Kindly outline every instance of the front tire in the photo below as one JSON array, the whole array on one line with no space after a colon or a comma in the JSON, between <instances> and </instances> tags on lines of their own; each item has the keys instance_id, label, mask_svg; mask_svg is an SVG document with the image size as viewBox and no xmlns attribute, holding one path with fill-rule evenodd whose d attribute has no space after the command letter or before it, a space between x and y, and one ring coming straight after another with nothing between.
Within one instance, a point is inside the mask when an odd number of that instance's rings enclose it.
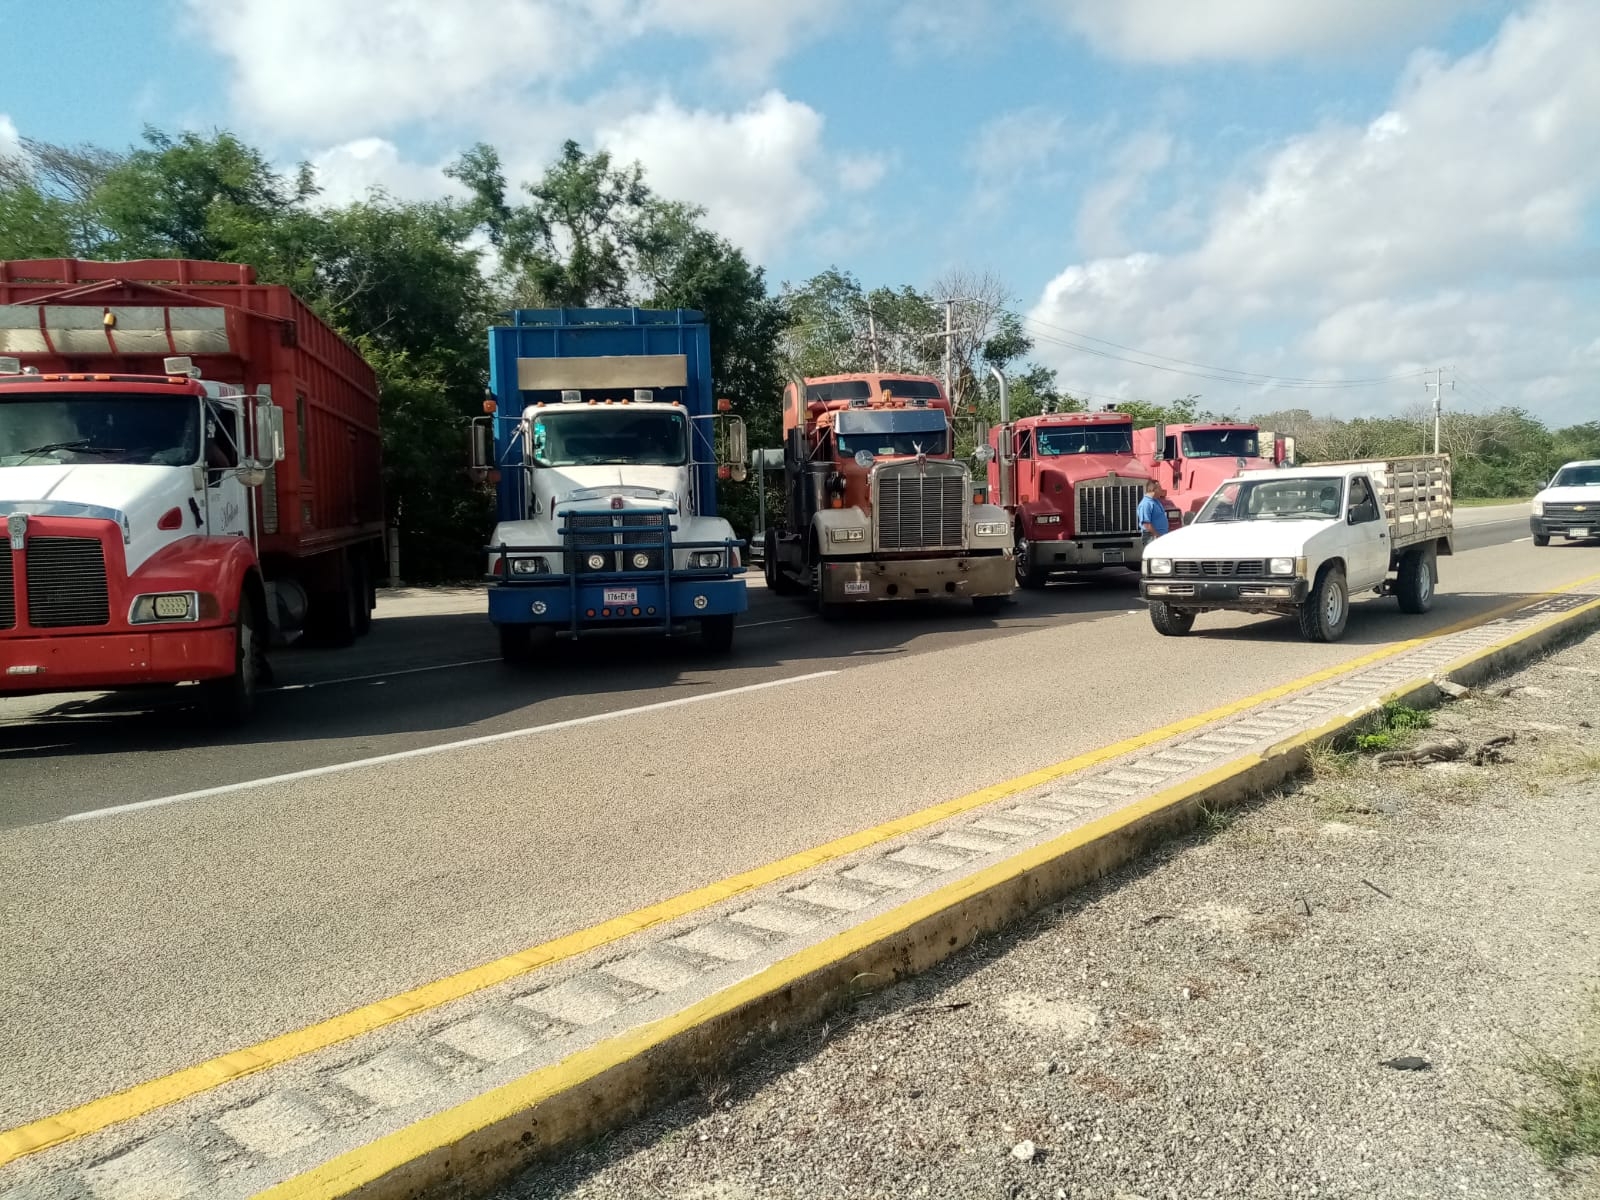
<instances>
[{"instance_id":1,"label":"front tire","mask_svg":"<svg viewBox=\"0 0 1600 1200\"><path fill-rule=\"evenodd\" d=\"M973 596L972 601L974 610L977 614L986 616L995 615L1001 612L1005 604L1007 597L998 595Z\"/></svg>"},{"instance_id":2,"label":"front tire","mask_svg":"<svg viewBox=\"0 0 1600 1200\"><path fill-rule=\"evenodd\" d=\"M1345 632L1348 619L1349 601L1344 570L1335 566L1325 566L1318 574L1310 595L1297 611L1301 632L1307 641L1329 643L1339 640Z\"/></svg>"},{"instance_id":3,"label":"front tire","mask_svg":"<svg viewBox=\"0 0 1600 1200\"><path fill-rule=\"evenodd\" d=\"M700 619L700 636L704 648L711 653L721 655L730 653L733 646L735 630L735 616L731 614L721 614Z\"/></svg>"},{"instance_id":4,"label":"front tire","mask_svg":"<svg viewBox=\"0 0 1600 1200\"><path fill-rule=\"evenodd\" d=\"M1533 544L1537 547L1547 547L1550 543L1550 536L1546 534L1535 534L1532 538Z\"/></svg>"},{"instance_id":5,"label":"front tire","mask_svg":"<svg viewBox=\"0 0 1600 1200\"><path fill-rule=\"evenodd\" d=\"M1033 561L1030 544L1019 526L1016 530L1014 548L1015 577L1019 586L1026 590L1042 590L1047 584L1047 573L1040 569Z\"/></svg>"},{"instance_id":6,"label":"front tire","mask_svg":"<svg viewBox=\"0 0 1600 1200\"><path fill-rule=\"evenodd\" d=\"M1432 608L1434 596L1433 569L1427 553L1422 550L1414 550L1406 553L1401 560L1396 586L1396 595L1401 611L1408 614L1424 614Z\"/></svg>"},{"instance_id":7,"label":"front tire","mask_svg":"<svg viewBox=\"0 0 1600 1200\"><path fill-rule=\"evenodd\" d=\"M778 555L776 531L770 529L765 532L763 544L763 574L768 590L777 595L794 595L802 590L795 583L782 569Z\"/></svg>"},{"instance_id":8,"label":"front tire","mask_svg":"<svg viewBox=\"0 0 1600 1200\"><path fill-rule=\"evenodd\" d=\"M1176 609L1165 602L1151 600L1149 607L1152 624L1160 635L1171 637L1186 636L1192 631L1197 615L1191 611Z\"/></svg>"},{"instance_id":9,"label":"front tire","mask_svg":"<svg viewBox=\"0 0 1600 1200\"><path fill-rule=\"evenodd\" d=\"M532 629L526 625L501 625L497 627L501 659L509 665L518 666L526 665L532 661L532 650L533 646Z\"/></svg>"},{"instance_id":10,"label":"front tire","mask_svg":"<svg viewBox=\"0 0 1600 1200\"><path fill-rule=\"evenodd\" d=\"M200 689L203 714L209 722L220 727L233 727L246 723L256 712L259 690L268 677L265 654L267 633L263 612L253 593L247 589L240 594L236 622L236 641L234 673L228 677L203 682Z\"/></svg>"}]
</instances>

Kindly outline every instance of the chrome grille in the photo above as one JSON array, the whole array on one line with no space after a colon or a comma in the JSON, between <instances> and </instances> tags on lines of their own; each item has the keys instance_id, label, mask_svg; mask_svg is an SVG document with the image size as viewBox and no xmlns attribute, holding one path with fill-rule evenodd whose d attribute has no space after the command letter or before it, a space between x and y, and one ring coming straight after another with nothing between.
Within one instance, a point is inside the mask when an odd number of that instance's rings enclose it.
<instances>
[{"instance_id":1,"label":"chrome grille","mask_svg":"<svg viewBox=\"0 0 1600 1200\"><path fill-rule=\"evenodd\" d=\"M8 539L0 542L0 629L9 629L14 627L16 619L16 604L14 588L12 553Z\"/></svg>"},{"instance_id":2,"label":"chrome grille","mask_svg":"<svg viewBox=\"0 0 1600 1200\"><path fill-rule=\"evenodd\" d=\"M1547 503L1544 508L1545 519L1569 520L1576 524L1590 523L1600 526L1600 502L1581 505L1569 503L1562 504Z\"/></svg>"},{"instance_id":3,"label":"chrome grille","mask_svg":"<svg viewBox=\"0 0 1600 1200\"><path fill-rule=\"evenodd\" d=\"M925 473L919 473L915 467L884 471L877 480L877 494L874 512L878 547L883 550L958 549L964 545L964 523L966 492L964 472L927 466Z\"/></svg>"},{"instance_id":4,"label":"chrome grille","mask_svg":"<svg viewBox=\"0 0 1600 1200\"><path fill-rule=\"evenodd\" d=\"M1185 561L1180 560L1173 563L1173 576L1184 578L1265 578L1267 563L1263 560L1207 560Z\"/></svg>"},{"instance_id":5,"label":"chrome grille","mask_svg":"<svg viewBox=\"0 0 1600 1200\"><path fill-rule=\"evenodd\" d=\"M579 573L648 570L661 571L663 562L662 549L665 534L666 514L657 512L644 512L623 509L609 514L574 514L566 517L567 536L578 550L577 567ZM646 546L647 562L643 567L634 566L632 553L616 554L619 538L622 546ZM598 568L590 567L586 561L597 547L607 547L604 564ZM624 524L651 528L619 531L618 527Z\"/></svg>"},{"instance_id":6,"label":"chrome grille","mask_svg":"<svg viewBox=\"0 0 1600 1200\"><path fill-rule=\"evenodd\" d=\"M1143 496L1143 483L1096 483L1079 485L1076 491L1076 532L1080 535L1137 535L1140 530L1137 514L1138 506Z\"/></svg>"},{"instance_id":7,"label":"chrome grille","mask_svg":"<svg viewBox=\"0 0 1600 1200\"><path fill-rule=\"evenodd\" d=\"M49 628L106 625L109 621L109 606L103 546L99 540L79 537L33 537L26 545L26 583L28 624L36 628Z\"/></svg>"}]
</instances>

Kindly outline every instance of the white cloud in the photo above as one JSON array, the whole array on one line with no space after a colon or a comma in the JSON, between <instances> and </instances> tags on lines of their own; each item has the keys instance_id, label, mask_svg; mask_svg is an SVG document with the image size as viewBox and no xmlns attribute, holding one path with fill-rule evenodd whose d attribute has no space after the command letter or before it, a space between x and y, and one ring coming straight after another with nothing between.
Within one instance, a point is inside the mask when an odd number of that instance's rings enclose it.
<instances>
[{"instance_id":1,"label":"white cloud","mask_svg":"<svg viewBox=\"0 0 1600 1200\"><path fill-rule=\"evenodd\" d=\"M725 48L714 69L746 81L765 78L772 66L802 45L831 31L839 15L847 8L845 0L698 0L688 5L679 0L642 0L634 26L641 36L690 35L721 44Z\"/></svg>"},{"instance_id":2,"label":"white cloud","mask_svg":"<svg viewBox=\"0 0 1600 1200\"><path fill-rule=\"evenodd\" d=\"M353 140L316 153L309 159L322 192L318 199L320 203L337 206L367 199L373 189L380 189L400 200L424 200L449 195L465 196L465 190L458 182L445 176L442 165L428 165L404 160L396 144L380 138L371 137Z\"/></svg>"},{"instance_id":3,"label":"white cloud","mask_svg":"<svg viewBox=\"0 0 1600 1200\"><path fill-rule=\"evenodd\" d=\"M733 113L684 109L669 99L597 131L597 142L620 162L639 161L644 165L651 188L666 198L704 205L710 225L759 262L823 209L827 191L849 166L832 162L822 149L823 117L810 107L772 90L745 110ZM858 181L864 168L858 161L852 166Z\"/></svg>"},{"instance_id":4,"label":"white cloud","mask_svg":"<svg viewBox=\"0 0 1600 1200\"><path fill-rule=\"evenodd\" d=\"M1085 194L1078 216L1078 240L1085 252L1096 256L1121 253L1128 249L1123 223L1128 209L1144 197L1147 180L1171 161L1173 145L1170 135L1157 131L1144 131L1129 138L1112 156L1113 171L1107 178L1091 186Z\"/></svg>"},{"instance_id":5,"label":"white cloud","mask_svg":"<svg viewBox=\"0 0 1600 1200\"><path fill-rule=\"evenodd\" d=\"M991 44L995 36L1007 22L995 7L972 3L968 0L918 0L902 5L890 19L889 31L891 45L897 57L908 62L925 60L930 56L969 56L977 49Z\"/></svg>"},{"instance_id":6,"label":"white cloud","mask_svg":"<svg viewBox=\"0 0 1600 1200\"><path fill-rule=\"evenodd\" d=\"M1462 0L1340 0L1336 3L1297 3L1292 0L1093 0L1039 0L1045 7L1104 54L1123 59L1167 63L1197 60L1266 60L1281 57L1342 52L1373 44L1410 38L1464 7Z\"/></svg>"},{"instance_id":7,"label":"white cloud","mask_svg":"<svg viewBox=\"0 0 1600 1200\"><path fill-rule=\"evenodd\" d=\"M8 114L0 113L0 158L14 157L21 152L21 143L19 131Z\"/></svg>"},{"instance_id":8,"label":"white cloud","mask_svg":"<svg viewBox=\"0 0 1600 1200\"><path fill-rule=\"evenodd\" d=\"M1026 186L1034 192L1050 173L1050 165L1070 142L1066 116L1058 111L1031 107L1001 114L985 123L967 148L964 159L976 179L975 204L979 212L990 212L1002 206L1010 195Z\"/></svg>"},{"instance_id":9,"label":"white cloud","mask_svg":"<svg viewBox=\"0 0 1600 1200\"><path fill-rule=\"evenodd\" d=\"M1506 399L1540 405L1557 417L1575 416L1590 387L1575 363L1593 374L1592 311L1575 302L1576 289L1600 273L1586 233L1600 213L1600 9L1579 0L1548 0L1506 20L1490 45L1452 62L1434 54L1418 55L1403 74L1388 109L1363 125L1330 124L1291 139L1263 158L1259 171L1220 190L1192 247L1166 255L1135 253L1093 259L1064 269L1047 287L1032 313L1045 336L1062 340L1061 328L1080 330L1168 356L1299 377L1386 375L1453 361L1465 376L1495 381ZM1070 383L1102 393L1133 390L1157 397L1194 389L1241 407L1262 403L1239 387L1113 362L1045 341L1040 348ZM1300 402L1410 403L1410 383L1399 398L1384 392L1297 392Z\"/></svg>"}]
</instances>

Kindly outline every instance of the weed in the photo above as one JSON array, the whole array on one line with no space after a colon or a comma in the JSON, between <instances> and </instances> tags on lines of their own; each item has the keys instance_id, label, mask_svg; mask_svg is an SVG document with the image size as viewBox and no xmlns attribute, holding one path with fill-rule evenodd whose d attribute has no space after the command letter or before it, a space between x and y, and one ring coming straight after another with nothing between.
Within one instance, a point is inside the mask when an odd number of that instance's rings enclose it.
<instances>
[{"instance_id":1,"label":"weed","mask_svg":"<svg viewBox=\"0 0 1600 1200\"><path fill-rule=\"evenodd\" d=\"M1306 768L1314 779L1341 778L1350 774L1357 760L1355 754L1340 751L1330 742L1317 742L1306 750Z\"/></svg>"},{"instance_id":2,"label":"weed","mask_svg":"<svg viewBox=\"0 0 1600 1200\"><path fill-rule=\"evenodd\" d=\"M1357 750L1363 752L1378 752L1394 749L1403 743L1414 732L1431 727L1433 723L1431 714L1397 702L1388 702L1381 709L1374 727L1368 732L1358 735L1353 742Z\"/></svg>"},{"instance_id":3,"label":"weed","mask_svg":"<svg viewBox=\"0 0 1600 1200\"><path fill-rule=\"evenodd\" d=\"M1548 1055L1539 1055L1528 1063L1527 1070L1546 1084L1554 1097L1546 1104L1521 1106L1516 1115L1525 1140L1550 1167L1559 1166L1576 1157L1600 1154L1600 1058L1592 1058L1585 1062L1563 1061Z\"/></svg>"},{"instance_id":4,"label":"weed","mask_svg":"<svg viewBox=\"0 0 1600 1200\"><path fill-rule=\"evenodd\" d=\"M1161 1040L1161 1031L1154 1026L1135 1022L1125 1025L1116 1036L1117 1040L1126 1045L1134 1047L1148 1046Z\"/></svg>"},{"instance_id":5,"label":"weed","mask_svg":"<svg viewBox=\"0 0 1600 1200\"><path fill-rule=\"evenodd\" d=\"M1148 1089L1114 1077L1097 1068L1091 1068L1077 1075L1077 1080L1082 1086L1091 1091L1114 1101L1124 1102L1149 1093Z\"/></svg>"},{"instance_id":6,"label":"weed","mask_svg":"<svg viewBox=\"0 0 1600 1200\"><path fill-rule=\"evenodd\" d=\"M1203 825L1207 833L1211 835L1216 835L1226 831L1235 823L1236 815L1227 809L1217 809L1201 804L1199 810Z\"/></svg>"}]
</instances>

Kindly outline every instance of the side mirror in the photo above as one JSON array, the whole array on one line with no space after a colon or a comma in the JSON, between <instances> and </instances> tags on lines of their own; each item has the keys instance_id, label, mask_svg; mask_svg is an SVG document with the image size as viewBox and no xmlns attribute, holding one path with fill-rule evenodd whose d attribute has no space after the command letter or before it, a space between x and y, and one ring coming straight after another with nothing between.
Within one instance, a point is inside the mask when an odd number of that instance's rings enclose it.
<instances>
[{"instance_id":1,"label":"side mirror","mask_svg":"<svg viewBox=\"0 0 1600 1200\"><path fill-rule=\"evenodd\" d=\"M1160 462L1166 460L1166 423L1157 423L1155 427L1153 461Z\"/></svg>"},{"instance_id":2,"label":"side mirror","mask_svg":"<svg viewBox=\"0 0 1600 1200\"><path fill-rule=\"evenodd\" d=\"M476 470L487 470L495 467L495 443L493 417L480 417L472 420L470 432L470 460L472 468Z\"/></svg>"},{"instance_id":3,"label":"side mirror","mask_svg":"<svg viewBox=\"0 0 1600 1200\"><path fill-rule=\"evenodd\" d=\"M729 468L731 477L734 481L742 481L747 478L750 455L746 427L741 417L724 414L718 420L724 427L722 452L718 455L718 465Z\"/></svg>"},{"instance_id":4,"label":"side mirror","mask_svg":"<svg viewBox=\"0 0 1600 1200\"><path fill-rule=\"evenodd\" d=\"M1257 457L1272 459L1276 460L1277 444L1277 435L1272 431L1261 430L1257 435Z\"/></svg>"},{"instance_id":5,"label":"side mirror","mask_svg":"<svg viewBox=\"0 0 1600 1200\"><path fill-rule=\"evenodd\" d=\"M1283 451L1281 463L1293 465L1295 461L1295 438L1292 436L1287 436L1282 439Z\"/></svg>"},{"instance_id":6,"label":"side mirror","mask_svg":"<svg viewBox=\"0 0 1600 1200\"><path fill-rule=\"evenodd\" d=\"M268 469L267 463L255 463L241 468L236 473L238 479L246 488L258 488L263 486L266 480Z\"/></svg>"},{"instance_id":7,"label":"side mirror","mask_svg":"<svg viewBox=\"0 0 1600 1200\"><path fill-rule=\"evenodd\" d=\"M255 410L255 445L257 458L266 464L275 464L284 460L285 452L283 410L277 406L271 403L258 405Z\"/></svg>"}]
</instances>

